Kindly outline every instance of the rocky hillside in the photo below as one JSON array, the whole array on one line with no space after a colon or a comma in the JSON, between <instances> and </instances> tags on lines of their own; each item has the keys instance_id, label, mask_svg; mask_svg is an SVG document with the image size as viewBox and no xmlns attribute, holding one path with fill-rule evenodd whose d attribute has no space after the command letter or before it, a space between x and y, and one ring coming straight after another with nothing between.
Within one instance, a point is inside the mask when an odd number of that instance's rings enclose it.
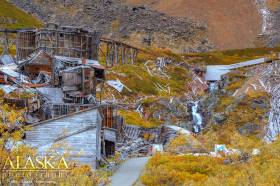
<instances>
[{"instance_id":1,"label":"rocky hillside","mask_svg":"<svg viewBox=\"0 0 280 186\"><path fill-rule=\"evenodd\" d=\"M114 0L96 1L80 0L76 1L70 0L57 0L53 1L33 0L9 0L23 10L36 16L45 22L54 21L66 25L83 26L102 31L105 36L117 38L140 47L169 48L178 53L195 52L205 52L213 49L218 50L251 48L263 46L276 47L280 41L280 36L278 32L280 25L278 17L280 16L279 0L237 0L233 1L223 0L218 1L214 0L205 1L201 0L134 0Z\"/></svg>"},{"instance_id":2,"label":"rocky hillside","mask_svg":"<svg viewBox=\"0 0 280 186\"><path fill-rule=\"evenodd\" d=\"M27 12L35 15L45 22L50 21L54 21L63 25L69 25L89 27L90 28L101 31L105 36L116 38L130 42L140 47L146 47L150 46L154 48L170 48L177 52L200 52L207 51L213 48L207 37L207 26L200 22L191 20L184 18L179 18L167 15L151 9L140 6L129 6L124 4L119 0L107 0L101 1L97 0L89 1L87 0L71 1L58 0L54 1L30 0L12 0L10 1Z\"/></svg>"},{"instance_id":3,"label":"rocky hillside","mask_svg":"<svg viewBox=\"0 0 280 186\"><path fill-rule=\"evenodd\" d=\"M261 32L262 19L254 0L234 0L236 1L223 0L185 0L127 0L127 3L133 5L145 5L153 9L171 16L174 16L184 18L190 18L197 21L206 22L209 28L208 33L209 38L213 41L217 49L225 49L248 48L255 47L256 38Z\"/></svg>"},{"instance_id":4,"label":"rocky hillside","mask_svg":"<svg viewBox=\"0 0 280 186\"><path fill-rule=\"evenodd\" d=\"M274 47L279 45L280 40L280 36L279 32L280 26L279 18L280 14L280 0L237 0L233 1L223 0L209 0L207 1L201 0L127 0L126 2L131 5L144 5L153 9L171 16L191 19L207 23L208 27L208 33L209 39L213 41L217 49L222 50L227 49L246 48L250 48L258 46L265 46Z\"/></svg>"},{"instance_id":5,"label":"rocky hillside","mask_svg":"<svg viewBox=\"0 0 280 186\"><path fill-rule=\"evenodd\" d=\"M280 38L279 30L280 28L280 23L279 19L280 15L280 1L278 0L257 0L258 3L257 3L263 18L262 34L263 38L267 45L267 46L272 47L279 46Z\"/></svg>"}]
</instances>

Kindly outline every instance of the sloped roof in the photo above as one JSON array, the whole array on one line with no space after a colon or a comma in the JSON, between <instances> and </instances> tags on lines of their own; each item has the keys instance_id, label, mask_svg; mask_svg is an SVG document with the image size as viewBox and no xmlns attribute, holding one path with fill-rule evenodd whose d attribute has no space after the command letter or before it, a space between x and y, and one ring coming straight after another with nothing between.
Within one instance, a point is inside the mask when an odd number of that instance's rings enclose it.
<instances>
[{"instance_id":1,"label":"sloped roof","mask_svg":"<svg viewBox=\"0 0 280 186\"><path fill-rule=\"evenodd\" d=\"M30 55L29 58L25 59L27 60L21 61L19 63L19 67L23 67L21 66L25 65L29 63L32 63L35 59L42 55L45 55L49 57L50 59L51 57L51 56L43 50L38 51L40 52L36 52Z\"/></svg>"},{"instance_id":2,"label":"sloped roof","mask_svg":"<svg viewBox=\"0 0 280 186\"><path fill-rule=\"evenodd\" d=\"M207 66L207 70L205 76L205 80L208 81L217 81L221 80L222 75L229 73L231 70L239 68L246 67L254 65L256 65L264 63L271 61L270 59L266 58L258 58L260 59L251 60L243 62L233 64L229 65L211 65Z\"/></svg>"},{"instance_id":3,"label":"sloped roof","mask_svg":"<svg viewBox=\"0 0 280 186\"><path fill-rule=\"evenodd\" d=\"M77 163L87 164L91 166L92 168L96 168L96 159L100 160L101 147L99 141L99 134L101 123L101 117L98 108L92 108L87 110L69 115L53 119L48 120L38 123L32 124L32 130L26 132L26 138L25 142L29 145L37 148L39 154L44 155L48 152L49 148L54 144L61 142L65 146L60 146L54 150L59 153L63 153L67 152L72 160L77 160Z\"/></svg>"},{"instance_id":4,"label":"sloped roof","mask_svg":"<svg viewBox=\"0 0 280 186\"><path fill-rule=\"evenodd\" d=\"M72 72L79 69L87 69L85 68L90 69L94 70L90 67L90 66L80 65L82 66L70 67L66 69L61 71L62 72Z\"/></svg>"},{"instance_id":5,"label":"sloped roof","mask_svg":"<svg viewBox=\"0 0 280 186\"><path fill-rule=\"evenodd\" d=\"M59 104L60 103L64 103L63 98L63 93L61 88L53 88L45 87L41 87L36 89L49 100L50 100L51 103L55 103Z\"/></svg>"}]
</instances>

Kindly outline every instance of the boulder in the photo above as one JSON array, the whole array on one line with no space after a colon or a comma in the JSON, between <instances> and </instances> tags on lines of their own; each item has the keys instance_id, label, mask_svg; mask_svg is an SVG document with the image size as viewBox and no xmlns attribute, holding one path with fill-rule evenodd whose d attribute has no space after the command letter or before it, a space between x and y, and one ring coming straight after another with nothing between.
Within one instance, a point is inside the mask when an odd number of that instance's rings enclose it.
<instances>
[{"instance_id":1,"label":"boulder","mask_svg":"<svg viewBox=\"0 0 280 186\"><path fill-rule=\"evenodd\" d=\"M214 120L216 124L223 124L227 119L227 117L225 113L214 113Z\"/></svg>"},{"instance_id":2,"label":"boulder","mask_svg":"<svg viewBox=\"0 0 280 186\"><path fill-rule=\"evenodd\" d=\"M245 126L239 127L238 132L242 135L250 135L255 133L262 128L258 125L251 123L246 123L248 124L243 125Z\"/></svg>"},{"instance_id":3,"label":"boulder","mask_svg":"<svg viewBox=\"0 0 280 186\"><path fill-rule=\"evenodd\" d=\"M256 109L256 108L265 109L269 109L270 107L269 101L268 103L266 100L262 99L254 99L251 105L251 108Z\"/></svg>"}]
</instances>

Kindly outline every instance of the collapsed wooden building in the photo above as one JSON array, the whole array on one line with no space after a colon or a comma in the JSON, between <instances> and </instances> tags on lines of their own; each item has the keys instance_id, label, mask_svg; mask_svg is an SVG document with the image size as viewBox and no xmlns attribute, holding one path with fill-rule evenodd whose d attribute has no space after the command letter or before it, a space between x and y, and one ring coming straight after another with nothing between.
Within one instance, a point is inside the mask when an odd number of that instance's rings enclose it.
<instances>
[{"instance_id":1,"label":"collapsed wooden building","mask_svg":"<svg viewBox=\"0 0 280 186\"><path fill-rule=\"evenodd\" d=\"M25 29L17 30L7 29L1 30L0 28L0 33L4 33L5 38L4 39L8 41L8 34L16 34L16 57L17 61L25 60L31 55L35 52L40 52L38 51L43 50L51 56L59 56L90 59L98 60L98 58L103 56L106 62L106 66L110 67L115 65L130 64L134 64L136 61L138 53L143 50L123 42L115 40L111 38L107 38L101 37L101 33L96 31L90 31L90 30L78 27L66 26L60 26L56 24L52 23L48 23L45 27L37 29ZM7 43L4 51L8 51L8 42Z\"/></svg>"},{"instance_id":2,"label":"collapsed wooden building","mask_svg":"<svg viewBox=\"0 0 280 186\"><path fill-rule=\"evenodd\" d=\"M16 34L16 60L6 53L0 59L0 88L5 90L7 95L13 96L5 96L5 102L15 106L27 108L26 118L28 118L27 124L32 124L32 130L26 133L26 143L38 149L40 153L45 154L50 146L63 142L67 143L73 150L70 151L70 158L78 161L82 164L88 164L93 168L97 168L100 161L115 154L116 142L123 138L123 118L118 115L118 106L110 104L104 104L102 100L98 100L96 95L98 85L105 82L105 68L97 62L99 58L98 53L105 54L106 62L106 66L112 66L116 64L133 64L136 60L138 49L129 45L109 39L101 39L100 34L80 28L65 26L59 26L55 24L48 24L43 28L27 30L4 30L5 36L9 33ZM11 92L15 91L19 88L31 93L29 97L19 97L15 96ZM101 42L106 45L107 51L104 53L101 49ZM56 149L62 153L67 151L62 149ZM99 91L103 91L101 87Z\"/></svg>"},{"instance_id":3,"label":"collapsed wooden building","mask_svg":"<svg viewBox=\"0 0 280 186\"><path fill-rule=\"evenodd\" d=\"M82 28L66 26L60 26L51 23L42 28L34 30L22 30L17 32L17 60L23 60L29 57L34 51L38 51L43 50L52 56L56 55L60 56L81 58L92 59L98 59L98 49L100 41L100 32L91 32Z\"/></svg>"}]
</instances>

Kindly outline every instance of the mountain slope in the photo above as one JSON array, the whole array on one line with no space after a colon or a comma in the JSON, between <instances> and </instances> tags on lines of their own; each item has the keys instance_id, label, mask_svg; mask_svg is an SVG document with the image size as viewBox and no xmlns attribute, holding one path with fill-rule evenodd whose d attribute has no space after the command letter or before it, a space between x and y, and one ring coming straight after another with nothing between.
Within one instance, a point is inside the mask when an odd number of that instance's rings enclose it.
<instances>
[{"instance_id":1,"label":"mountain slope","mask_svg":"<svg viewBox=\"0 0 280 186\"><path fill-rule=\"evenodd\" d=\"M15 29L33 27L39 27L41 26L41 22L37 19L21 10L15 6L4 0L0 0L0 28L8 28Z\"/></svg>"},{"instance_id":2,"label":"mountain slope","mask_svg":"<svg viewBox=\"0 0 280 186\"><path fill-rule=\"evenodd\" d=\"M106 0L102 1L96 0L86 0L70 1L58 0L54 1L32 0L11 0L12 3L26 11L35 15L45 22L53 21L62 25L81 26L101 31L104 36L124 41L143 48L147 47L160 48L168 48L178 53L200 52L212 50L213 46L212 43L208 40L207 33L207 28L205 24L188 19L181 19L163 14L157 11L143 7L135 7L126 5L120 0Z\"/></svg>"},{"instance_id":3,"label":"mountain slope","mask_svg":"<svg viewBox=\"0 0 280 186\"><path fill-rule=\"evenodd\" d=\"M197 21L207 22L209 31L208 33L209 39L213 41L216 46L216 49L225 49L248 48L255 47L255 40L261 32L261 25L262 20L257 8L254 0L235 0L233 1L225 0L154 0L127 0L127 3L131 5L145 5L159 11L171 16L174 16L193 19Z\"/></svg>"}]
</instances>

